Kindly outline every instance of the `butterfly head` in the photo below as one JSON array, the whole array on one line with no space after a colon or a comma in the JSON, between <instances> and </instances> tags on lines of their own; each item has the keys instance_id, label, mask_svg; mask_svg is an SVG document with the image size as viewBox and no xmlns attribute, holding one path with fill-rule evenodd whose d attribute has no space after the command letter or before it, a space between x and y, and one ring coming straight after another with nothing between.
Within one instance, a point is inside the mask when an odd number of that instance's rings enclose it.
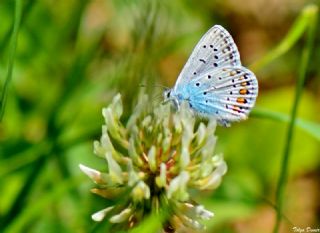
<instances>
[{"instance_id":1,"label":"butterfly head","mask_svg":"<svg viewBox=\"0 0 320 233\"><path fill-rule=\"evenodd\" d=\"M167 89L163 92L163 96L164 100L163 103L166 103L170 101L173 102L174 105L178 110L179 106L179 101L173 89Z\"/></svg>"}]
</instances>

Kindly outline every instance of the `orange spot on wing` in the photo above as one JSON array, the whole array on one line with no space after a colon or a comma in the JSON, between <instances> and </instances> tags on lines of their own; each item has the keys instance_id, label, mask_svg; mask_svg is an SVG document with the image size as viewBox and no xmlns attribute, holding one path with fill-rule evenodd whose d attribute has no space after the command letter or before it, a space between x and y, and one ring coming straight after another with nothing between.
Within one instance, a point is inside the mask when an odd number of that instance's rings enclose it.
<instances>
[{"instance_id":1,"label":"orange spot on wing","mask_svg":"<svg viewBox=\"0 0 320 233\"><path fill-rule=\"evenodd\" d=\"M240 113L241 112L239 107L235 105L233 105L232 108L233 111Z\"/></svg>"},{"instance_id":2,"label":"orange spot on wing","mask_svg":"<svg viewBox=\"0 0 320 233\"><path fill-rule=\"evenodd\" d=\"M231 77L232 76L236 75L236 70L235 72L234 70L230 72Z\"/></svg>"},{"instance_id":3,"label":"orange spot on wing","mask_svg":"<svg viewBox=\"0 0 320 233\"><path fill-rule=\"evenodd\" d=\"M245 98L241 97L239 97L239 99L238 97L236 101L239 103L243 103L241 104L247 103L247 100Z\"/></svg>"},{"instance_id":4,"label":"orange spot on wing","mask_svg":"<svg viewBox=\"0 0 320 233\"><path fill-rule=\"evenodd\" d=\"M247 89L240 89L239 92L241 95L244 95L249 93Z\"/></svg>"},{"instance_id":5,"label":"orange spot on wing","mask_svg":"<svg viewBox=\"0 0 320 233\"><path fill-rule=\"evenodd\" d=\"M243 82L242 81L241 86L246 86L250 84L247 82Z\"/></svg>"}]
</instances>

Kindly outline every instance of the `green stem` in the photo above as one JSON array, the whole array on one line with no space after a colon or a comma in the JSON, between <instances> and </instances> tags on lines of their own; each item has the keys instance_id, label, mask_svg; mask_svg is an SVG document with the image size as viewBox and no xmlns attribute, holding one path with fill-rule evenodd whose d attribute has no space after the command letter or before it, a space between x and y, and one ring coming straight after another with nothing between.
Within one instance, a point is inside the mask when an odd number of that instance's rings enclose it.
<instances>
[{"instance_id":1,"label":"green stem","mask_svg":"<svg viewBox=\"0 0 320 233\"><path fill-rule=\"evenodd\" d=\"M277 205L276 221L273 232L278 233L279 231L280 225L282 218L283 202L284 198L285 186L287 182L288 176L288 168L290 157L294 128L296 121L298 107L300 99L302 93L308 65L313 45L317 20L318 7L314 5L309 5L304 10L304 15L308 17L308 21L307 40L307 44L304 48L302 54L301 64L299 70L298 78L297 82L295 95L288 128L286 142L283 155L279 180L278 181L276 193L276 207Z\"/></svg>"},{"instance_id":2,"label":"green stem","mask_svg":"<svg viewBox=\"0 0 320 233\"><path fill-rule=\"evenodd\" d=\"M9 53L9 60L6 78L5 81L2 93L1 92L0 112L0 122L2 119L4 114L7 96L9 85L11 81L14 62L15 56L18 37L18 34L21 20L22 10L22 0L15 0L14 20L13 24L13 28L11 40L11 45Z\"/></svg>"}]
</instances>

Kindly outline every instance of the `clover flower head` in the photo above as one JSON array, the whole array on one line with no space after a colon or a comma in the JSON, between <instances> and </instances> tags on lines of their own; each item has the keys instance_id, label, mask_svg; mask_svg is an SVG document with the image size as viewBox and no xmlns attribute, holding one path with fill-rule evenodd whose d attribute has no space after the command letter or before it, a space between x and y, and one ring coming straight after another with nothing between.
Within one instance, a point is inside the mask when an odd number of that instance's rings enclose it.
<instances>
[{"instance_id":1,"label":"clover flower head","mask_svg":"<svg viewBox=\"0 0 320 233\"><path fill-rule=\"evenodd\" d=\"M121 97L118 93L114 98L111 104L101 112L106 122L102 127L102 135L99 141L94 141L94 153L106 161L107 169L104 173L80 164L80 169L96 183L96 187L90 191L104 198L116 200L121 199L119 203L105 208L92 215L92 220L101 221L108 218L111 223L120 223L127 228L132 228L140 222L151 213L166 213L166 219L163 223L163 232L170 232L187 228L199 229L203 227L199 220L212 218L214 214L207 210L193 200L190 190L211 190L217 188L221 181L222 177L226 172L227 167L221 155L214 155L216 139L215 135L216 121L212 119L206 124L202 122L196 123L195 118L184 105L179 112L172 112L169 105L161 105L151 111L145 111L148 101L147 95L141 97L133 113L124 126L120 119L123 112Z\"/></svg>"}]
</instances>

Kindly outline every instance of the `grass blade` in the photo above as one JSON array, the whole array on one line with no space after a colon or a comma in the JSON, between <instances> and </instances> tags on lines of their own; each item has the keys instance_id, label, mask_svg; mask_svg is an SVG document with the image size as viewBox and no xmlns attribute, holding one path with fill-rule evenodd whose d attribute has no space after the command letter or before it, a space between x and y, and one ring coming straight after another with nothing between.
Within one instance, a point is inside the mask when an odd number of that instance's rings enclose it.
<instances>
[{"instance_id":1,"label":"grass blade","mask_svg":"<svg viewBox=\"0 0 320 233\"><path fill-rule=\"evenodd\" d=\"M2 121L5 109L7 96L9 85L11 81L14 62L15 56L18 37L19 29L21 20L22 10L22 0L16 0L15 3L14 17L13 28L11 39L10 49L9 54L9 59L6 78L4 84L3 89L1 94L0 111L0 121Z\"/></svg>"},{"instance_id":2,"label":"grass blade","mask_svg":"<svg viewBox=\"0 0 320 233\"><path fill-rule=\"evenodd\" d=\"M302 12L296 20L290 30L285 37L278 45L278 46L273 49L263 57L252 64L251 64L249 68L253 71L255 71L259 70L264 67L270 63L274 60L286 53L287 51L293 47L293 46L303 34L305 31L310 19L309 18L309 14L307 10L303 10Z\"/></svg>"},{"instance_id":3,"label":"grass blade","mask_svg":"<svg viewBox=\"0 0 320 233\"><path fill-rule=\"evenodd\" d=\"M267 109L260 108L256 108L251 112L250 116L256 117L259 118L268 119L276 121L285 122L289 122L290 118L289 115ZM296 126L308 133L315 138L320 141L320 124L315 122L310 121L298 118L297 118L296 122Z\"/></svg>"},{"instance_id":4,"label":"grass blade","mask_svg":"<svg viewBox=\"0 0 320 233\"><path fill-rule=\"evenodd\" d=\"M310 5L304 8L303 13L307 19L308 24L307 37L307 44L304 48L302 52L301 64L299 70L298 78L297 82L295 95L288 128L287 132L287 136L284 150L279 178L276 191L276 204L277 210L276 217L276 221L273 232L278 233L280 228L280 224L282 219L282 214L285 186L287 181L288 175L288 169L293 138L294 128L296 122L298 106L303 89L304 83L306 77L307 69L314 41L317 19L318 7L315 5Z\"/></svg>"}]
</instances>

